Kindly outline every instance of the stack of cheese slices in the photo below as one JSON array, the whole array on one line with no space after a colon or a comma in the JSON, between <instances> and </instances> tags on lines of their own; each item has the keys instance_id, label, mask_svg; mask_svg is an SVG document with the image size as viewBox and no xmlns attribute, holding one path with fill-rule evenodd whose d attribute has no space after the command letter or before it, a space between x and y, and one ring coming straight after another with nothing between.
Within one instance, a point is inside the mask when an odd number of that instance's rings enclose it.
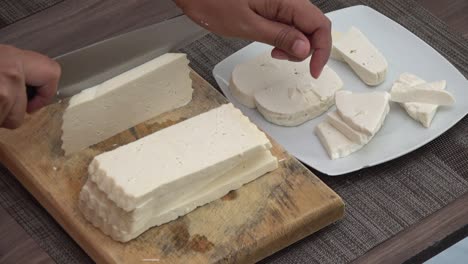
<instances>
[{"instance_id":1,"label":"stack of cheese slices","mask_svg":"<svg viewBox=\"0 0 468 264\"><path fill-rule=\"evenodd\" d=\"M335 97L337 111L328 113L327 119L316 127L316 133L322 144L327 151L331 159L343 158L360 149L372 139L381 128L390 109L389 104L390 95L386 92L354 93L347 91L338 91Z\"/></svg>"},{"instance_id":2,"label":"stack of cheese slices","mask_svg":"<svg viewBox=\"0 0 468 264\"><path fill-rule=\"evenodd\" d=\"M314 79L310 73L308 59L301 62L292 62L273 59L269 53L265 53L249 61L237 65L233 71L230 83L230 90L233 96L242 104L250 108L257 108L264 118L270 122L282 126L297 126L320 115L329 109L334 103L334 95L336 91L342 88L343 84L341 80L335 72L329 67L325 66L321 75L318 79Z\"/></svg>"},{"instance_id":3,"label":"stack of cheese slices","mask_svg":"<svg viewBox=\"0 0 468 264\"><path fill-rule=\"evenodd\" d=\"M449 92L445 91L446 85L446 81L444 80L428 83L417 76L409 73L403 73L394 83L391 90L392 101L399 102L409 115L415 120L421 123L424 127L429 128L436 113L439 106L442 105L452 105L455 101L454 97Z\"/></svg>"},{"instance_id":4,"label":"stack of cheese slices","mask_svg":"<svg viewBox=\"0 0 468 264\"><path fill-rule=\"evenodd\" d=\"M237 109L230 104L226 104L214 109L179 123L109 152L96 156L89 167L89 177L80 194L79 206L84 215L91 223L116 240L124 242L133 239L151 227L163 224L184 215L198 207L217 199L268 172L277 168L277 159L270 152L272 146L268 138Z\"/></svg>"}]
</instances>

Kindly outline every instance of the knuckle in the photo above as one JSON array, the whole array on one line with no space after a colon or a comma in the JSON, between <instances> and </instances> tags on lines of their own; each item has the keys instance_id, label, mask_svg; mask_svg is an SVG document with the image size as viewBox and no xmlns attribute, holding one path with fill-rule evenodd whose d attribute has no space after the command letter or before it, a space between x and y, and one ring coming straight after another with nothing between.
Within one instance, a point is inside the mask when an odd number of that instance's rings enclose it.
<instances>
[{"instance_id":1,"label":"knuckle","mask_svg":"<svg viewBox=\"0 0 468 264\"><path fill-rule=\"evenodd\" d=\"M293 45L288 42L293 37L294 33L294 31L292 27L283 27L277 34L274 41L274 46L284 49L287 48L292 48L288 46L290 46Z\"/></svg>"},{"instance_id":2,"label":"knuckle","mask_svg":"<svg viewBox=\"0 0 468 264\"><path fill-rule=\"evenodd\" d=\"M16 83L18 83L22 81L23 79L23 74L19 67L13 66L9 66L11 67L7 67L1 70L0 74L2 78L9 82Z\"/></svg>"}]
</instances>

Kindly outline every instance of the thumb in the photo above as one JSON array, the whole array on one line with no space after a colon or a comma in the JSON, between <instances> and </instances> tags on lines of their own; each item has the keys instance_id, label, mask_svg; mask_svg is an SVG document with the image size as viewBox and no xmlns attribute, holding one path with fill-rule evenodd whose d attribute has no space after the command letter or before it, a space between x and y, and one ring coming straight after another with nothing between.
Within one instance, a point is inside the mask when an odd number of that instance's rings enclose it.
<instances>
[{"instance_id":1,"label":"thumb","mask_svg":"<svg viewBox=\"0 0 468 264\"><path fill-rule=\"evenodd\" d=\"M291 26L271 20L268 20L260 16L257 16L255 35L253 39L260 42L266 43L275 47L283 52L278 53L278 59L305 60L310 55L311 49L309 40L303 33Z\"/></svg>"}]
</instances>

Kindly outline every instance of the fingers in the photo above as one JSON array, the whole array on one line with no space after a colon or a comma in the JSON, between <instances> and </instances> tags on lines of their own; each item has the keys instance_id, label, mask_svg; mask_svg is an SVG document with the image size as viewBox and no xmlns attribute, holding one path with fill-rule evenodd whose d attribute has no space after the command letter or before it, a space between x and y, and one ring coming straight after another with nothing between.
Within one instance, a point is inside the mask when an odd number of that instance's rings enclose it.
<instances>
[{"instance_id":1,"label":"fingers","mask_svg":"<svg viewBox=\"0 0 468 264\"><path fill-rule=\"evenodd\" d=\"M313 54L311 59L310 66L311 75L315 78L319 77L321 73L329 58L331 51L331 22L323 27L319 28L309 39L313 50Z\"/></svg>"},{"instance_id":2,"label":"fingers","mask_svg":"<svg viewBox=\"0 0 468 264\"><path fill-rule=\"evenodd\" d=\"M8 67L4 67L0 66L0 121L2 127L11 128L16 128L22 123L24 116L25 106L25 102L17 102L17 98L21 97L21 93L25 94L24 78L22 73L20 67L16 66L11 66L15 64L13 64ZM21 109L23 104L23 111Z\"/></svg>"},{"instance_id":3,"label":"fingers","mask_svg":"<svg viewBox=\"0 0 468 264\"><path fill-rule=\"evenodd\" d=\"M331 22L321 11L308 0L296 0L292 1L280 0L251 0L251 7L253 11L269 23L262 20L256 21L253 34L257 36L255 40L267 43L276 47L272 52L272 57L279 59L287 59L293 61L303 60L312 53L313 54L310 64L312 77L318 78L330 55L331 47Z\"/></svg>"},{"instance_id":4,"label":"fingers","mask_svg":"<svg viewBox=\"0 0 468 264\"><path fill-rule=\"evenodd\" d=\"M3 125L3 127L11 129L15 129L19 127L23 123L25 116L27 105L27 101L26 92L20 88L22 88L23 87L18 87L17 89L16 98L11 98L15 101L14 102L8 114L4 120Z\"/></svg>"},{"instance_id":5,"label":"fingers","mask_svg":"<svg viewBox=\"0 0 468 264\"><path fill-rule=\"evenodd\" d=\"M32 86L38 87L36 95L27 105L27 112L33 112L50 103L56 94L61 71L59 64L48 57L32 51L22 51L22 59L23 69L25 76L25 82Z\"/></svg>"},{"instance_id":6,"label":"fingers","mask_svg":"<svg viewBox=\"0 0 468 264\"><path fill-rule=\"evenodd\" d=\"M284 52L275 51L271 56L278 55L284 59L291 58L296 58L300 60L307 58L310 54L310 43L307 37L303 33L291 26L262 18L264 17L257 16L256 22L253 23L258 28L253 35L253 39L257 41L269 44Z\"/></svg>"}]
</instances>

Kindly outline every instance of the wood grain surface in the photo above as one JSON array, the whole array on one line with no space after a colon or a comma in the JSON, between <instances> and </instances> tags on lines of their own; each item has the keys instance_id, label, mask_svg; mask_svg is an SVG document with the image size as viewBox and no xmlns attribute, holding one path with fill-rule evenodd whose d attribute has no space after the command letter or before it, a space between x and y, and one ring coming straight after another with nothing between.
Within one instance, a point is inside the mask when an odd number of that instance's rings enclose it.
<instances>
[{"instance_id":1,"label":"wood grain surface","mask_svg":"<svg viewBox=\"0 0 468 264\"><path fill-rule=\"evenodd\" d=\"M82 186L87 178L87 167L94 156L145 136L156 131L219 106L227 101L218 91L196 74L192 74L194 91L193 100L186 106L164 114L136 126L90 148L65 158L62 152L60 139L62 115L67 103L54 104L29 117L25 125L14 131L0 131L0 160L95 261L99 263L135 263L145 259L159 259L158 263L251 263L259 260L340 219L344 214L344 205L340 197L295 159L274 142L272 151L279 161L279 168L267 174L218 200L199 208L183 217L164 225L151 229L136 239L126 243L116 242L103 234L86 221L78 209L78 196Z\"/></svg>"}]
</instances>

